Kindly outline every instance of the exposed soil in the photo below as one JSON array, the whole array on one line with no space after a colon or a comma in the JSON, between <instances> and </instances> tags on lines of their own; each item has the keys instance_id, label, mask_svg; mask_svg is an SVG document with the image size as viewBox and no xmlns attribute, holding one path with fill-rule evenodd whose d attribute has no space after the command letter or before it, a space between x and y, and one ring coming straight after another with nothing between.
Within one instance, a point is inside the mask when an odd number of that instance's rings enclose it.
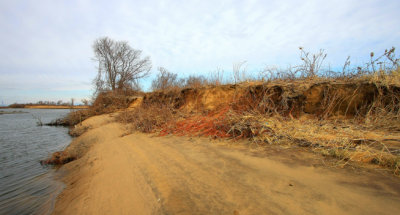
<instances>
[{"instance_id":1,"label":"exposed soil","mask_svg":"<svg viewBox=\"0 0 400 215\"><path fill-rule=\"evenodd\" d=\"M215 110L223 106L234 104L234 106L241 106L240 110L253 110L257 109L268 112L273 110L282 113L291 114L297 117L304 114L312 114L316 116L331 115L350 117L354 117L355 115L364 116L373 103L379 100L386 106L393 102L397 102L400 95L400 86L394 85L380 85L371 83L366 81L338 82L318 81L311 81L273 82L269 83L257 82L244 83L233 85L224 85L215 87L189 88L176 91L159 91L146 94L142 99L135 102L135 108L139 103L150 104L157 103L172 104L174 108L183 110L194 111L202 111Z\"/></svg>"},{"instance_id":2,"label":"exposed soil","mask_svg":"<svg viewBox=\"0 0 400 215\"><path fill-rule=\"evenodd\" d=\"M58 198L53 214L400 214L400 179L383 170L376 169L372 170L362 169L334 168L329 161L302 148L286 150L277 147L251 147L243 143L215 142L205 138L178 137L174 136L160 137L139 133L129 134L124 125L112 121L110 115L93 117L82 123L88 130L76 139L67 150L78 155L79 159L65 165L60 169L68 171L64 179L67 187Z\"/></svg>"}]
</instances>

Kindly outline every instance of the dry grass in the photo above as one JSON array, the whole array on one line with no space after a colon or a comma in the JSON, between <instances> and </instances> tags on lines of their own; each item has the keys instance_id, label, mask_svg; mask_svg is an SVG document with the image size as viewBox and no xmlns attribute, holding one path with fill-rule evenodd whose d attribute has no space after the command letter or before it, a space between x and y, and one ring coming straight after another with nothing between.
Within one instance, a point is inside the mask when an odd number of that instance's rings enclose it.
<instances>
[{"instance_id":1,"label":"dry grass","mask_svg":"<svg viewBox=\"0 0 400 215\"><path fill-rule=\"evenodd\" d=\"M122 112L118 115L117 120L121 122L130 124L131 128L135 130L147 133L153 132L157 129L159 129L164 125L173 121L178 117L177 111L172 108L171 104L152 103L150 104L144 104L132 110L126 110Z\"/></svg>"},{"instance_id":2,"label":"dry grass","mask_svg":"<svg viewBox=\"0 0 400 215\"><path fill-rule=\"evenodd\" d=\"M124 110L119 116L120 121L130 124L133 130L145 132L159 132L159 135L189 135L237 139L244 138L260 145L279 144L296 147L307 147L316 153L337 158L340 165L345 165L351 162L375 164L392 170L396 174L400 174L400 71L398 66L399 60L394 57L394 48L377 58L371 53L371 61L363 68L359 67L353 70L347 69L350 64L349 57L341 73L323 72L322 63L326 56L322 50L316 55L310 55L301 48L303 65L288 68L286 71L280 69L278 74L271 70L267 70L268 76L263 77L262 81L238 83L219 87L222 77L219 71L214 80L200 81L196 79L194 89L182 89L187 86L147 94L143 98L143 103L132 110ZM106 104L103 110L117 103L119 107L126 107L126 102L108 101L105 96L100 104ZM239 81L242 73L241 64L236 67L235 81ZM392 65L384 67L376 69L376 65ZM384 58L393 64L386 63L381 64ZM222 95L231 95L232 98L226 98ZM202 86L210 83L214 86Z\"/></svg>"},{"instance_id":3,"label":"dry grass","mask_svg":"<svg viewBox=\"0 0 400 215\"><path fill-rule=\"evenodd\" d=\"M110 113L127 108L133 100L134 96L136 96L138 92L133 91L131 92L103 92L98 94L93 104L90 108L90 110L94 115L98 115L106 113Z\"/></svg>"},{"instance_id":4,"label":"dry grass","mask_svg":"<svg viewBox=\"0 0 400 215\"><path fill-rule=\"evenodd\" d=\"M94 115L92 111L90 109L87 109L83 110L71 111L68 115L63 118L60 118L53 121L45 125L56 126L73 126L79 124L84 120Z\"/></svg>"},{"instance_id":5,"label":"dry grass","mask_svg":"<svg viewBox=\"0 0 400 215\"><path fill-rule=\"evenodd\" d=\"M399 175L399 150L387 145L382 137L386 137L391 134L400 141L400 132L397 136L392 132L398 128L398 103L391 101L397 98L395 93L384 88L387 95L392 94L394 98L385 96L383 100L379 93L368 106L357 105L353 104L357 99L361 101L363 97L353 97L363 91L357 87L328 94L336 90L335 86L328 89L331 91L322 92L319 103L322 111L311 114L307 114L302 111L301 101L295 100L301 98L294 93L287 93L288 88L274 85L270 87L262 85L243 85L247 90L238 90L243 96L236 96L233 101L212 111L200 112L184 112L173 102L185 103L182 96L177 95L159 103L156 98L150 98L140 106L130 111L123 111L119 117L120 121L130 124L132 129L144 132L158 132L161 136L171 134L175 135L204 136L215 138L247 139L260 145L279 144L296 147L307 147L320 154L337 158L342 165L352 162L369 163L392 169L395 173ZM352 112L348 110L351 105L359 109ZM387 120L378 124L378 120L383 118ZM334 95L338 99L333 99L326 95ZM162 98L161 94L157 94L158 98ZM344 87L352 85L339 85ZM180 90L173 93L179 94Z\"/></svg>"},{"instance_id":6,"label":"dry grass","mask_svg":"<svg viewBox=\"0 0 400 215\"><path fill-rule=\"evenodd\" d=\"M376 164L380 166L389 168L393 170L395 174L399 174L400 162L400 152L397 147L392 147L386 144L385 137L392 136L394 141L400 141L400 133L394 134L386 131L370 129L363 126L357 125L348 120L343 121L337 120L320 120L311 118L289 119L283 119L280 117L271 117L264 120L270 131L259 136L253 140L263 143L274 144L284 144L305 147L309 147L314 151L326 156L331 156L339 159L344 165L351 161L356 162Z\"/></svg>"}]
</instances>

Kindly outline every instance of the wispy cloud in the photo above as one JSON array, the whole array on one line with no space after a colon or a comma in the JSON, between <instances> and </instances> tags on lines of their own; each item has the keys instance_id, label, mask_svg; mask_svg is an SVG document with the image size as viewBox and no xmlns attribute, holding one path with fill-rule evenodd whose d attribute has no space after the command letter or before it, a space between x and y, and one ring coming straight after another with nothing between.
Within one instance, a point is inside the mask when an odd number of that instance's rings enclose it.
<instances>
[{"instance_id":1,"label":"wispy cloud","mask_svg":"<svg viewBox=\"0 0 400 215\"><path fill-rule=\"evenodd\" d=\"M400 2L396 0L339 1L299 1L295 0L277 1L118 1L53 1L49 0L37 1L0 1L0 27L3 31L0 35L0 97L4 95L2 88L12 87L26 90L42 88L55 89L53 82L60 88L67 89L74 87L89 92L90 86L86 87L78 83L85 82L89 83L96 73L91 46L94 40L101 36L107 36L119 40L126 40L134 47L143 50L145 55L151 56L154 70L159 66L164 66L173 71L183 74L209 72L217 67L230 70L232 63L247 60L249 69L260 69L267 64L282 65L298 63L297 47L302 46L313 51L323 48L328 52L327 61L333 66L341 64L349 54L355 63L360 63L367 58L370 51L381 52L385 49L400 44Z\"/></svg>"}]
</instances>

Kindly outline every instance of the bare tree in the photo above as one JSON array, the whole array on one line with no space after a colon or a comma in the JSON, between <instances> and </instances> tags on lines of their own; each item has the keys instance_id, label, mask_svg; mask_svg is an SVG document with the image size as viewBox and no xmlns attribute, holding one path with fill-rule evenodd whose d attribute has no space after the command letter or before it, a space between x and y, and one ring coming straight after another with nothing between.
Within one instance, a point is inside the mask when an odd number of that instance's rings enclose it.
<instances>
[{"instance_id":1,"label":"bare tree","mask_svg":"<svg viewBox=\"0 0 400 215\"><path fill-rule=\"evenodd\" d=\"M96 40L93 45L95 55L95 59L98 63L98 74L94 81L95 86L97 91L110 90L114 91L117 90L123 90L130 89L133 83L139 79L148 75L151 68L151 61L149 57L141 58L142 51L134 49L128 45L127 41L115 41L107 37L103 37Z\"/></svg>"},{"instance_id":2,"label":"bare tree","mask_svg":"<svg viewBox=\"0 0 400 215\"><path fill-rule=\"evenodd\" d=\"M152 90L164 90L179 86L178 80L177 78L177 74L169 72L168 70L163 67L160 67L158 68L159 72L156 77L152 82Z\"/></svg>"},{"instance_id":3,"label":"bare tree","mask_svg":"<svg viewBox=\"0 0 400 215\"><path fill-rule=\"evenodd\" d=\"M81 101L86 107L89 103L90 102L86 99L82 99Z\"/></svg>"}]
</instances>

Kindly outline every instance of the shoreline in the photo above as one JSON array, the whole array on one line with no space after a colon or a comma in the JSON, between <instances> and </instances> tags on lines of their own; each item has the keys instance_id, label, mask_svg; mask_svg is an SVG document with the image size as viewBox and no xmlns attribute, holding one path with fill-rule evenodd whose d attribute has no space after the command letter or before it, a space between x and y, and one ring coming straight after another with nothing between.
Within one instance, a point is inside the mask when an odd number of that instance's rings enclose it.
<instances>
[{"instance_id":1,"label":"shoreline","mask_svg":"<svg viewBox=\"0 0 400 215\"><path fill-rule=\"evenodd\" d=\"M72 106L74 107L68 106L56 106L48 105L50 106L43 105L45 106L37 105L39 106L33 105L34 106L27 105L29 106L25 106L24 108L29 109L87 109L90 107L88 106Z\"/></svg>"},{"instance_id":2,"label":"shoreline","mask_svg":"<svg viewBox=\"0 0 400 215\"><path fill-rule=\"evenodd\" d=\"M4 107L0 107L0 109L87 109L90 107L88 106L76 106L70 107L72 106L67 106L49 105L27 105L27 106L15 108L16 107L7 107L9 106Z\"/></svg>"},{"instance_id":3,"label":"shoreline","mask_svg":"<svg viewBox=\"0 0 400 215\"><path fill-rule=\"evenodd\" d=\"M400 213L400 207L396 199L400 198L400 186L398 178L389 173L361 168L332 169L321 162L321 156L299 149L292 150L269 146L254 149L243 144L231 143L224 140L213 142L206 138L169 136L163 137L140 133L129 133L124 125L114 122L112 114L89 117L78 126L88 130L72 141L65 151L79 158L62 166L60 170L67 173L60 179L67 186L57 197L53 214L149 214L182 213L200 214L217 212L231 214L252 214L262 212L293 214L300 212L309 213L359 213L372 212L392 214ZM310 204L311 199L316 202Z\"/></svg>"}]
</instances>

